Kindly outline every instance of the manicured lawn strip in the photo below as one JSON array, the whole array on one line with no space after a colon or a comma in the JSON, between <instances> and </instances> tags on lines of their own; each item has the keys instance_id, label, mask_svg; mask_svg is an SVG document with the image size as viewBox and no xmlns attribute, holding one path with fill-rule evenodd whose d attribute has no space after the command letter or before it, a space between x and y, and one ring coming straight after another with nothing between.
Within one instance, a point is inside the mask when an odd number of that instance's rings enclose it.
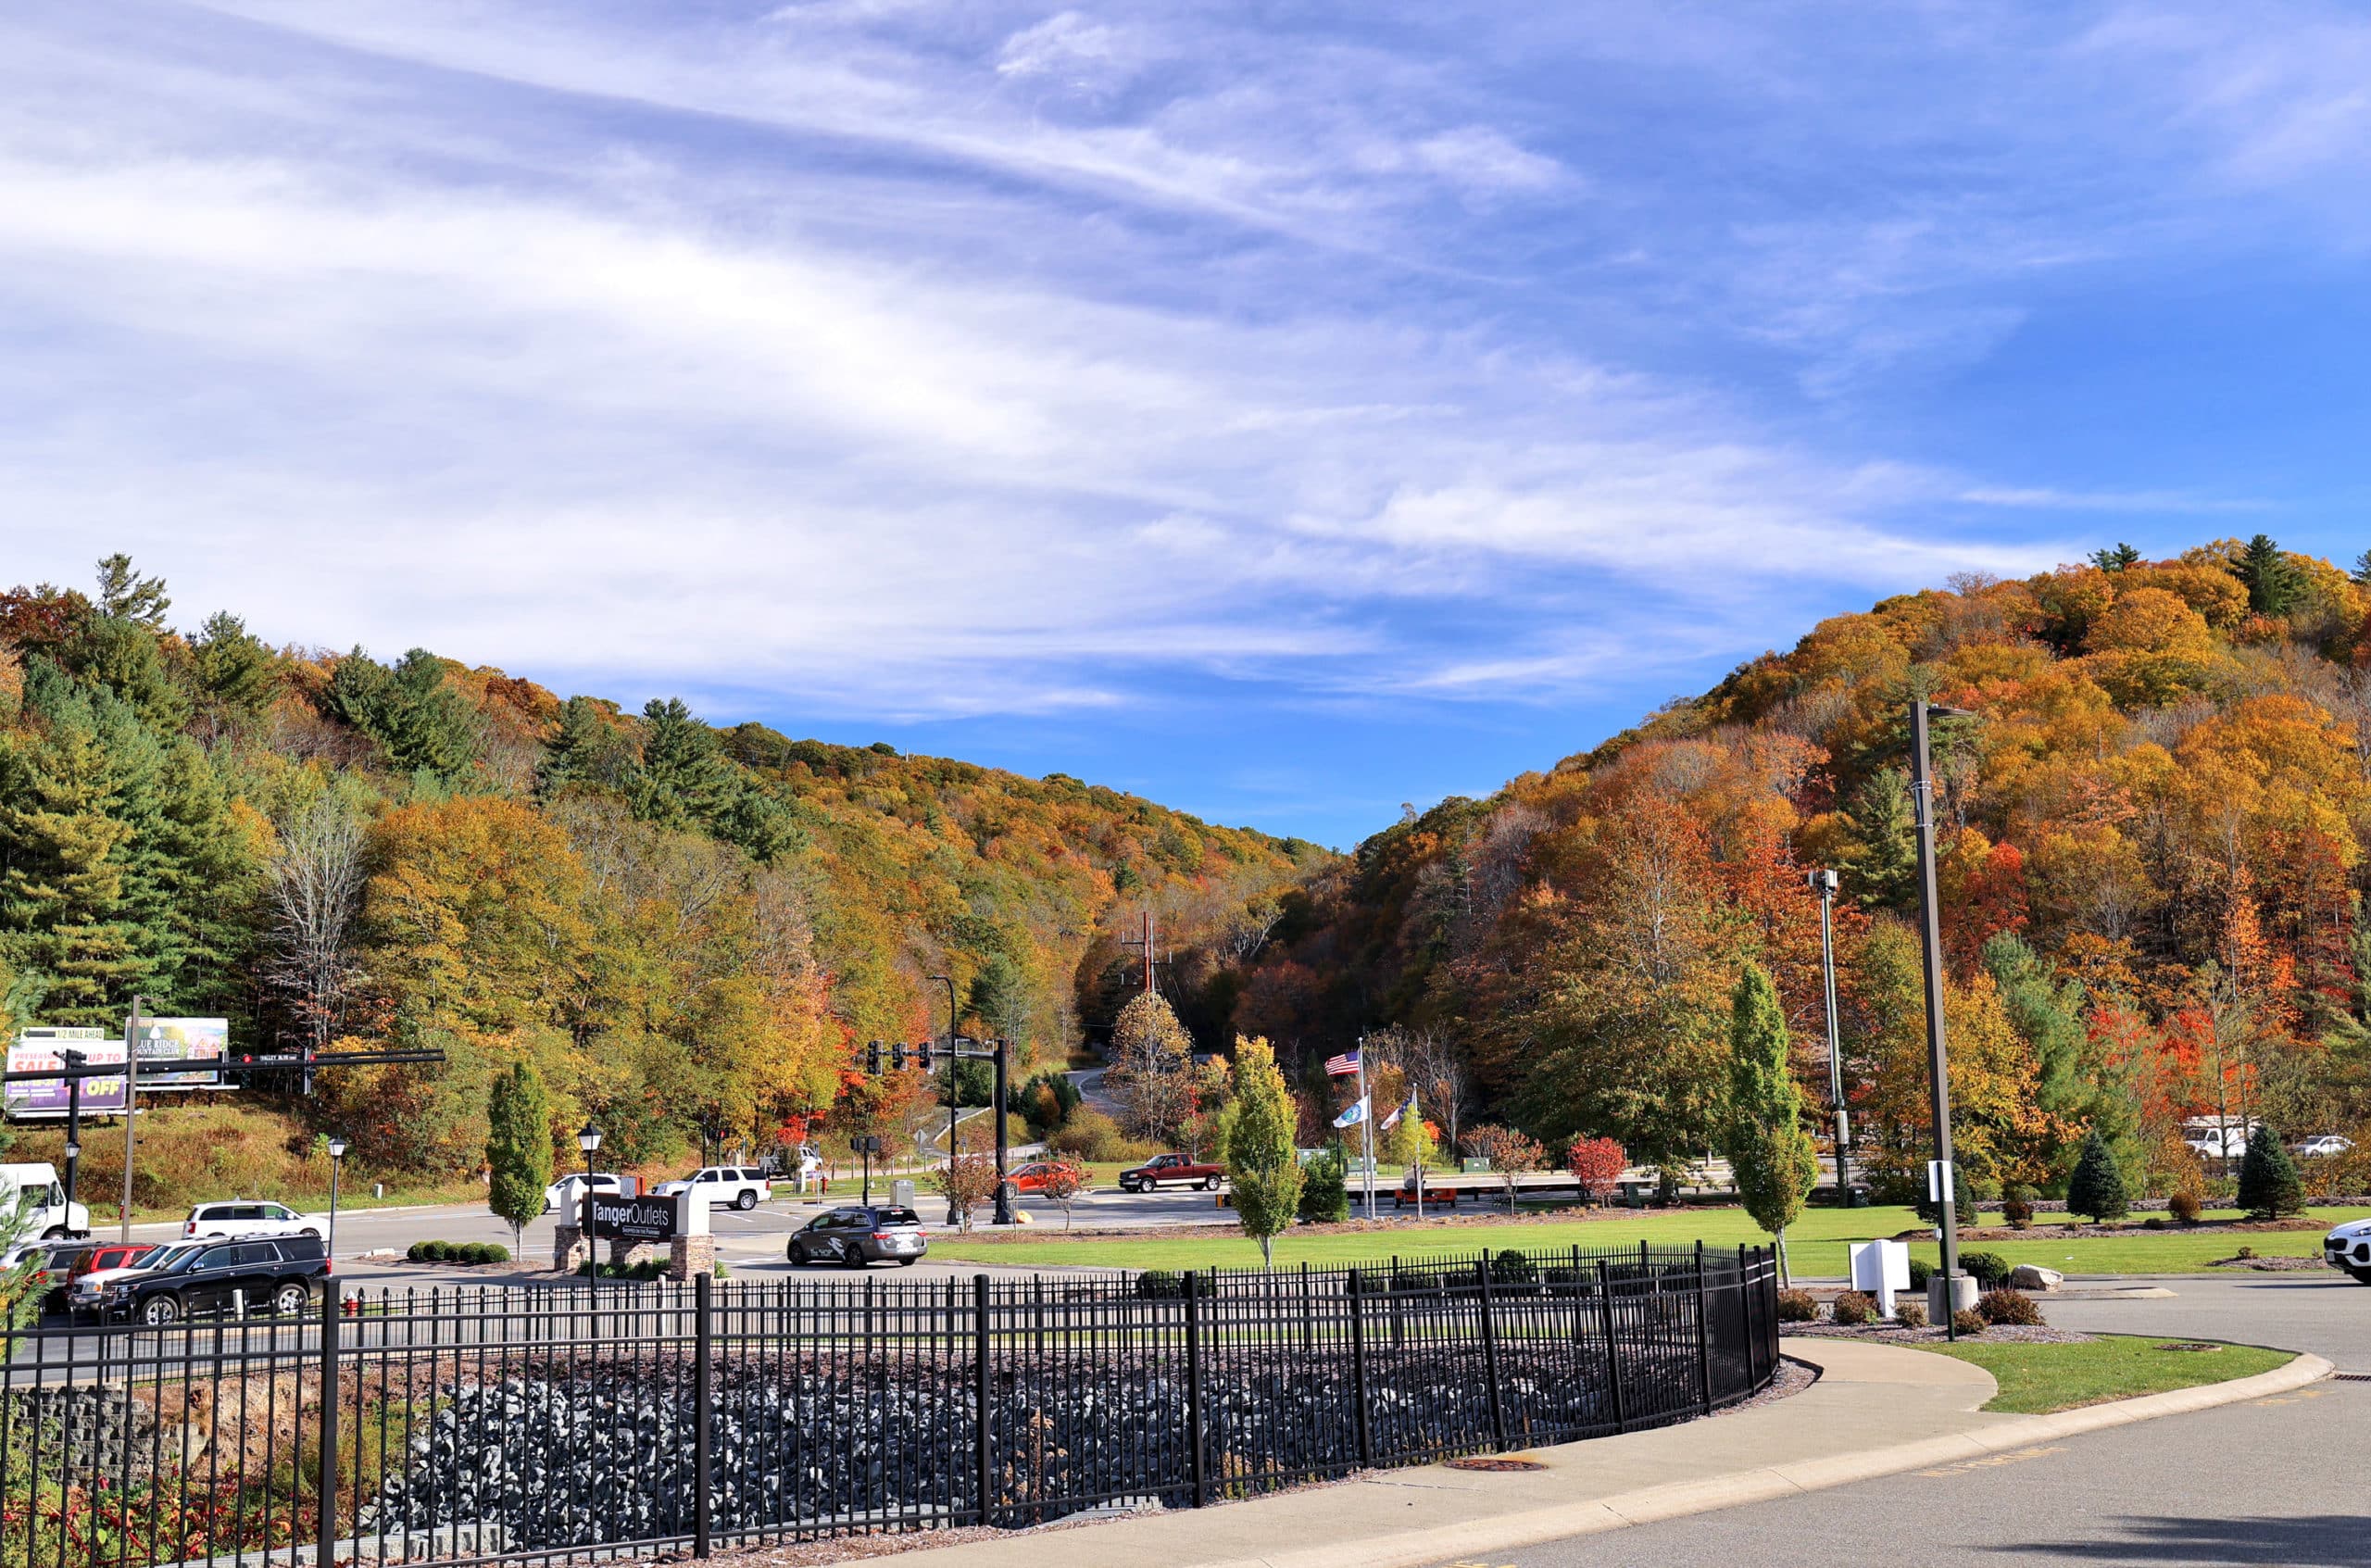
<instances>
[{"instance_id":1,"label":"manicured lawn strip","mask_svg":"<svg viewBox=\"0 0 2371 1568\"><path fill-rule=\"evenodd\" d=\"M2071 1344L1987 1343L1979 1339L1951 1344L1922 1344L1913 1348L1971 1362L1992 1374L2000 1390L1983 1410L2009 1413L2045 1414L2091 1404L2255 1375L2289 1362L2295 1352L2234 1344L2212 1352L2163 1350L2157 1347L2173 1341L2154 1337L2104 1336L2089 1342Z\"/></svg>"},{"instance_id":2,"label":"manicured lawn strip","mask_svg":"<svg viewBox=\"0 0 2371 1568\"><path fill-rule=\"evenodd\" d=\"M1693 1208L1650 1211L1600 1210L1604 1218L1475 1225L1401 1225L1316 1235L1289 1231L1276 1241L1278 1262L1323 1264L1467 1254L1482 1249L1636 1247L1642 1240L1660 1246L1763 1244L1768 1238L1738 1208ZM942 1231L932 1236L934 1257L990 1263L1173 1270L1258 1266L1258 1246L1234 1230L1212 1227L1148 1237L1063 1239L1059 1210L1040 1201L1023 1198L1045 1235L1017 1241L963 1240ZM2069 1273L2190 1273L2249 1244L2261 1255L2314 1255L2322 1231L2191 1234L2128 1226L2101 1227L2099 1236L2071 1240L1982 1241L1967 1245ZM1810 1209L1788 1235L1791 1263L1800 1275L1839 1277L1846 1273L1845 1241L1892 1236L1919 1224L1913 1210L1900 1206L1850 1210ZM2371 1212L2371 1209L2311 1210L2322 1226ZM1093 1205L1081 1205L1073 1222L1082 1228L1095 1224ZM1935 1261L1933 1242L1913 1243L1913 1255ZM1179 1203L1208 1203L1207 1195L1178 1195Z\"/></svg>"}]
</instances>

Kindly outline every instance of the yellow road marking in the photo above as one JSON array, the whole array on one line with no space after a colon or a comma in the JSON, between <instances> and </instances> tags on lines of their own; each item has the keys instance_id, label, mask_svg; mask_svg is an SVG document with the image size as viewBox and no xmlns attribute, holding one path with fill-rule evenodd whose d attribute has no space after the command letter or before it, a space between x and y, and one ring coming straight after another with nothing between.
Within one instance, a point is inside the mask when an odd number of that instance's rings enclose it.
<instances>
[{"instance_id":1,"label":"yellow road marking","mask_svg":"<svg viewBox=\"0 0 2371 1568\"><path fill-rule=\"evenodd\" d=\"M2026 1461L2066 1451L2062 1446L2048 1446L2014 1450L1917 1472L1922 1477L1939 1478L1984 1468L1994 1468Z\"/></svg>"}]
</instances>

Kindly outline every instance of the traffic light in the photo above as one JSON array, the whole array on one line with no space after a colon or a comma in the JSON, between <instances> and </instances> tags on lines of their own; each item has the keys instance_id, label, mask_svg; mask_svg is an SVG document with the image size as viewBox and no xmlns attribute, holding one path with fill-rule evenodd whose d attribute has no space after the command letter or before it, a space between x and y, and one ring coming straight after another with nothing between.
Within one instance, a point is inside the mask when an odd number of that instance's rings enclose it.
<instances>
[{"instance_id":1,"label":"traffic light","mask_svg":"<svg viewBox=\"0 0 2371 1568\"><path fill-rule=\"evenodd\" d=\"M919 1063L921 1070L927 1073L934 1070L934 1047L932 1042L924 1042L917 1047L919 1054Z\"/></svg>"},{"instance_id":2,"label":"traffic light","mask_svg":"<svg viewBox=\"0 0 2371 1568\"><path fill-rule=\"evenodd\" d=\"M882 1043L876 1040L867 1043L867 1070L871 1074L877 1075L882 1072Z\"/></svg>"},{"instance_id":3,"label":"traffic light","mask_svg":"<svg viewBox=\"0 0 2371 1568\"><path fill-rule=\"evenodd\" d=\"M906 1066L907 1047L903 1042L897 1042L891 1046L891 1060L893 1071L903 1072Z\"/></svg>"}]
</instances>

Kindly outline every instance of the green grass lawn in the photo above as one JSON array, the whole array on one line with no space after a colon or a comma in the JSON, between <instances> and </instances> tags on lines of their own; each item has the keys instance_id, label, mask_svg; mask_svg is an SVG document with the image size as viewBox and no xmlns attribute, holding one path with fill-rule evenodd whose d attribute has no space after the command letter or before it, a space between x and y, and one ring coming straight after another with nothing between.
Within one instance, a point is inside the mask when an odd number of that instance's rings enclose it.
<instances>
[{"instance_id":1,"label":"green grass lawn","mask_svg":"<svg viewBox=\"0 0 2371 1568\"><path fill-rule=\"evenodd\" d=\"M1980 1339L1951 1344L1922 1344L1915 1348L1977 1364L1994 1376L2000 1390L1983 1410L2011 1413L2045 1414L2077 1407L2253 1375L2288 1363L2294 1352L2233 1344L2210 1352L2167 1350L2159 1348L2172 1341L2149 1337L2107 1336L2077 1344L1986 1343Z\"/></svg>"},{"instance_id":2,"label":"green grass lawn","mask_svg":"<svg viewBox=\"0 0 2371 1568\"><path fill-rule=\"evenodd\" d=\"M1330 1263L1470 1253L1480 1248L1636 1246L1639 1241L1675 1246L1702 1241L1725 1248L1769 1239L1738 1208L1705 1208L1646 1211L1598 1210L1602 1217L1485 1224L1405 1226L1316 1235L1288 1232L1275 1243L1279 1263ZM1064 1239L1059 1209L1024 1198L1023 1204L1044 1230L1022 1241L933 1237L934 1256L980 1262L1171 1269L1258 1266L1258 1245L1236 1231L1214 1228L1135 1238ZM2136 1224L2097 1227L2099 1235L2066 1240L2002 1240L1971 1244L2016 1262L2032 1262L2072 1273L2192 1273L2248 1244L2262 1255L2314 1255L2322 1231L2199 1234L2147 1231ZM1811 1208L1789 1232L1789 1255L1797 1274L1839 1278L1847 1272L1846 1242L1893 1236L1920 1224L1913 1211L1901 1206L1850 1210ZM2308 1212L2322 1226L2371 1212L2363 1209L2315 1209ZM1936 1261L1934 1243L1913 1243L1913 1255ZM1093 1205L1076 1210L1076 1224L1093 1225ZM1177 1203L1207 1204L1209 1196L1179 1194Z\"/></svg>"}]
</instances>

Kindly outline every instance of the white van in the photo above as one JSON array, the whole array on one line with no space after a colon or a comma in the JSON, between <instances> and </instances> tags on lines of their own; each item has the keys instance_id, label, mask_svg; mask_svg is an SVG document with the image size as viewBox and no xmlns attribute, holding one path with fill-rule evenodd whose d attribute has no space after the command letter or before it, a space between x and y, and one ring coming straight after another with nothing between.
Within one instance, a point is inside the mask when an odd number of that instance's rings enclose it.
<instances>
[{"instance_id":1,"label":"white van","mask_svg":"<svg viewBox=\"0 0 2371 1568\"><path fill-rule=\"evenodd\" d=\"M53 1164L45 1163L0 1163L0 1213L14 1217L20 1205L30 1203L30 1211L22 1235L22 1238L85 1238L91 1231L88 1206L67 1203L62 1183Z\"/></svg>"}]
</instances>

